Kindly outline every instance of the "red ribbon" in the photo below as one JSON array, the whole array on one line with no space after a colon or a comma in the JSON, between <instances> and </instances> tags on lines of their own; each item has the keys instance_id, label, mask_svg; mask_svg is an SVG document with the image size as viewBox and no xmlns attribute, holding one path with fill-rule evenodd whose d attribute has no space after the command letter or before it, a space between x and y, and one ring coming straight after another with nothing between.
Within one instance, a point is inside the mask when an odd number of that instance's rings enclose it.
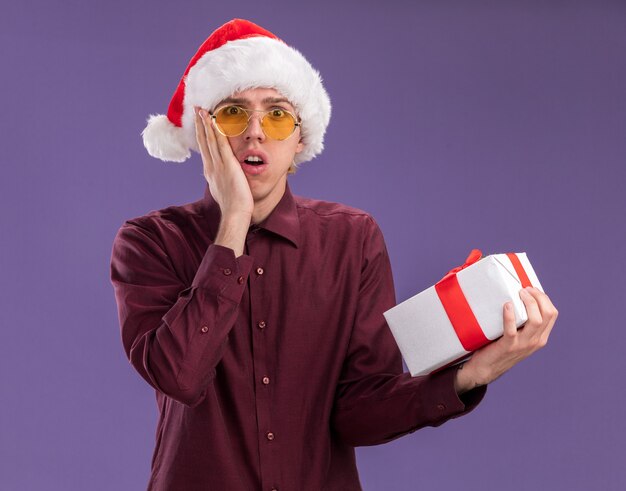
<instances>
[{"instance_id":1,"label":"red ribbon","mask_svg":"<svg viewBox=\"0 0 626 491\"><path fill-rule=\"evenodd\" d=\"M476 262L480 259L482 255L481 251L473 248L463 265L452 269L438 282L435 285L436 291L456 333L464 349L469 352L474 351L490 341L485 336L464 295L456 277L456 273Z\"/></svg>"},{"instance_id":2,"label":"red ribbon","mask_svg":"<svg viewBox=\"0 0 626 491\"><path fill-rule=\"evenodd\" d=\"M482 256L481 250L473 249L463 265L452 269L435 285L436 292L464 349L470 353L490 342L484 334L465 297L455 274L478 261ZM529 279L518 258L514 253L507 253L523 287L532 286Z\"/></svg>"},{"instance_id":3,"label":"red ribbon","mask_svg":"<svg viewBox=\"0 0 626 491\"><path fill-rule=\"evenodd\" d=\"M533 286L532 285L519 259L516 254L512 253L507 253L507 256L510 260L521 282L522 288L529 286Z\"/></svg>"}]
</instances>

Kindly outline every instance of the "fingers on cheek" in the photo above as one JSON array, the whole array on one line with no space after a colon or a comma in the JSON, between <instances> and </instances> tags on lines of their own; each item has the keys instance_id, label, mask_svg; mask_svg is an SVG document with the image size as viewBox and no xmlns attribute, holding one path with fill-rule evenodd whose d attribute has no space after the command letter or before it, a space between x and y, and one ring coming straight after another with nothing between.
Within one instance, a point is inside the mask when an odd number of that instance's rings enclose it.
<instances>
[{"instance_id":1,"label":"fingers on cheek","mask_svg":"<svg viewBox=\"0 0 626 491\"><path fill-rule=\"evenodd\" d=\"M215 131L214 133L216 141L216 143L220 148L221 149L229 145L227 138L218 131Z\"/></svg>"},{"instance_id":2,"label":"fingers on cheek","mask_svg":"<svg viewBox=\"0 0 626 491\"><path fill-rule=\"evenodd\" d=\"M197 137L199 138L201 134L204 134L204 132L201 121L198 120L198 117L196 117L194 122L195 124L195 132Z\"/></svg>"},{"instance_id":3,"label":"fingers on cheek","mask_svg":"<svg viewBox=\"0 0 626 491\"><path fill-rule=\"evenodd\" d=\"M210 120L209 120L205 117L201 117L200 120L200 124L202 125L204 133L206 134L209 139L210 137Z\"/></svg>"},{"instance_id":4,"label":"fingers on cheek","mask_svg":"<svg viewBox=\"0 0 626 491\"><path fill-rule=\"evenodd\" d=\"M215 129L213 122L213 120L209 117L206 121L207 131L211 133L211 138L215 141L217 141L218 137L222 135Z\"/></svg>"},{"instance_id":5,"label":"fingers on cheek","mask_svg":"<svg viewBox=\"0 0 626 491\"><path fill-rule=\"evenodd\" d=\"M200 120L201 121L196 121L196 137L198 142L204 149L208 150L209 148L207 133L204 123Z\"/></svg>"},{"instance_id":6,"label":"fingers on cheek","mask_svg":"<svg viewBox=\"0 0 626 491\"><path fill-rule=\"evenodd\" d=\"M210 141L211 147L217 156L221 158L222 153L221 144L219 138L220 134L218 133L220 132L214 131L212 127L209 131L211 131Z\"/></svg>"}]
</instances>

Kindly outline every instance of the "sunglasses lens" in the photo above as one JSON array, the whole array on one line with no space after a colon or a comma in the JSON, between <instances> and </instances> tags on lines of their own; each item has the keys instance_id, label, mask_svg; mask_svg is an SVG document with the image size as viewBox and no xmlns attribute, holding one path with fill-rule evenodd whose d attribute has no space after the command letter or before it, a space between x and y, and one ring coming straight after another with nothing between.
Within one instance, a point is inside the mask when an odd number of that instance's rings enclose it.
<instances>
[{"instance_id":1,"label":"sunglasses lens","mask_svg":"<svg viewBox=\"0 0 626 491\"><path fill-rule=\"evenodd\" d=\"M280 109L274 109L267 113L262 120L262 126L265 133L268 137L277 140L283 140L289 137L294 132L295 126L295 121L290 113Z\"/></svg>"},{"instance_id":2,"label":"sunglasses lens","mask_svg":"<svg viewBox=\"0 0 626 491\"><path fill-rule=\"evenodd\" d=\"M236 136L244 132L247 126L248 117L245 111L241 108L237 106L225 106L219 109L215 114L216 119L215 120L220 130L227 136Z\"/></svg>"}]
</instances>

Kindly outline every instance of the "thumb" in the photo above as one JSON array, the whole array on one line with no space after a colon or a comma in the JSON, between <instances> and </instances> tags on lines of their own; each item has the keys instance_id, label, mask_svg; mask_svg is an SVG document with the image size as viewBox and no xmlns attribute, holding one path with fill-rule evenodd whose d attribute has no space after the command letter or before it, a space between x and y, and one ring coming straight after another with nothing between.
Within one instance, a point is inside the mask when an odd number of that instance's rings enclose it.
<instances>
[{"instance_id":1,"label":"thumb","mask_svg":"<svg viewBox=\"0 0 626 491\"><path fill-rule=\"evenodd\" d=\"M515 316L512 302L509 301L504 304L503 311L503 333L504 337L510 338L515 337L517 333L517 329L515 320Z\"/></svg>"}]
</instances>

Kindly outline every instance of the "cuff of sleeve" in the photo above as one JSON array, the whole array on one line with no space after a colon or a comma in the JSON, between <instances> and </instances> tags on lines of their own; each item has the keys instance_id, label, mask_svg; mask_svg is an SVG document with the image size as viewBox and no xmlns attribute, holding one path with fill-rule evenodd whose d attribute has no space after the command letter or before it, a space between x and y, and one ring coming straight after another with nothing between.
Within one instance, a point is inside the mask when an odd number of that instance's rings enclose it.
<instances>
[{"instance_id":1,"label":"cuff of sleeve","mask_svg":"<svg viewBox=\"0 0 626 491\"><path fill-rule=\"evenodd\" d=\"M459 367L454 366L431 375L430 375L435 397L431 398L433 407L429 408L427 412L432 412L433 420L438 421L442 423L448 419L459 417L468 413L474 409L482 400L487 390L487 385L481 386L464 393L459 396L454 388L457 368Z\"/></svg>"},{"instance_id":2,"label":"cuff of sleeve","mask_svg":"<svg viewBox=\"0 0 626 491\"><path fill-rule=\"evenodd\" d=\"M244 254L236 258L233 249L220 245L210 244L199 266L195 276L192 282L192 287L209 290L223 297L238 303L244 290L253 264L253 257Z\"/></svg>"},{"instance_id":3,"label":"cuff of sleeve","mask_svg":"<svg viewBox=\"0 0 626 491\"><path fill-rule=\"evenodd\" d=\"M458 396L462 402L466 406L462 414L466 414L470 412L481 402L485 395L487 390L487 385L482 385L464 393Z\"/></svg>"}]
</instances>

